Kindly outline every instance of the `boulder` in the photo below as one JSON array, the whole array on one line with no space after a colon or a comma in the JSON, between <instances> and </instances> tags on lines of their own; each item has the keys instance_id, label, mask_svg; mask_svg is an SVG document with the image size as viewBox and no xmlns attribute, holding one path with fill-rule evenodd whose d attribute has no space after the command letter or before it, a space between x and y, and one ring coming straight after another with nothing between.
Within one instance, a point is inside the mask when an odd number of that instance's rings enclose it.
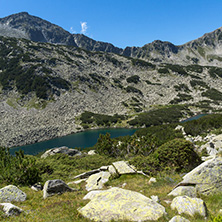
<instances>
[{"instance_id":1,"label":"boulder","mask_svg":"<svg viewBox=\"0 0 222 222\"><path fill-rule=\"evenodd\" d=\"M185 219L185 218L178 215L176 216L175 216L168 222L191 222L187 219Z\"/></svg>"},{"instance_id":2,"label":"boulder","mask_svg":"<svg viewBox=\"0 0 222 222\"><path fill-rule=\"evenodd\" d=\"M209 160L203 163L188 173L183 177L183 181L176 186L187 185L192 185L196 187L197 193L204 194L202 195L207 195L222 192L222 182L221 184L222 178L222 157L216 157L214 158Z\"/></svg>"},{"instance_id":3,"label":"boulder","mask_svg":"<svg viewBox=\"0 0 222 222\"><path fill-rule=\"evenodd\" d=\"M166 212L164 207L147 197L137 192L132 191L114 187L114 188L96 193L93 190L93 195L87 194L91 201L87 205L82 208L78 210L83 216L91 220L100 221L107 222L105 221L118 220L140 221L153 220L157 220L163 216Z\"/></svg>"},{"instance_id":4,"label":"boulder","mask_svg":"<svg viewBox=\"0 0 222 222\"><path fill-rule=\"evenodd\" d=\"M171 204L171 209L174 210L176 209L180 215L181 214L183 213L188 215L193 216L196 214L198 214L204 217L206 217L206 212L207 212L205 204L203 200L199 198L193 198L186 196L179 196L174 198Z\"/></svg>"},{"instance_id":5,"label":"boulder","mask_svg":"<svg viewBox=\"0 0 222 222\"><path fill-rule=\"evenodd\" d=\"M13 185L9 185L1 189L0 190L0 202L10 202L15 201L20 202L25 201L27 196L26 195L26 194L15 186Z\"/></svg>"},{"instance_id":6,"label":"boulder","mask_svg":"<svg viewBox=\"0 0 222 222\"><path fill-rule=\"evenodd\" d=\"M128 163L129 162L123 161L119 161L112 163L115 168L120 175L125 174L129 174L136 173L135 169L132 168Z\"/></svg>"},{"instance_id":7,"label":"boulder","mask_svg":"<svg viewBox=\"0 0 222 222\"><path fill-rule=\"evenodd\" d=\"M75 190L71 188L65 183L65 182L59 179L55 179L57 180L50 180L46 181L45 185L44 183L43 192L43 197L44 199L50 196L52 196L56 194L61 194L65 192L71 192Z\"/></svg>"},{"instance_id":8,"label":"boulder","mask_svg":"<svg viewBox=\"0 0 222 222\"><path fill-rule=\"evenodd\" d=\"M194 186L181 186L177 187L168 194L170 196L188 196L193 198L197 196L196 194L196 190Z\"/></svg>"},{"instance_id":9,"label":"boulder","mask_svg":"<svg viewBox=\"0 0 222 222\"><path fill-rule=\"evenodd\" d=\"M91 175L86 181L87 185L86 183L86 190L88 191L101 189L103 188L103 184L107 182L110 179L108 178L112 175L110 173L105 171L102 171L96 174Z\"/></svg>"},{"instance_id":10,"label":"boulder","mask_svg":"<svg viewBox=\"0 0 222 222\"><path fill-rule=\"evenodd\" d=\"M1 206L4 208L2 209L3 211L6 215L7 216L17 216L24 211L20 208L10 203L0 203L0 207Z\"/></svg>"},{"instance_id":11,"label":"boulder","mask_svg":"<svg viewBox=\"0 0 222 222\"><path fill-rule=\"evenodd\" d=\"M42 158L46 158L46 157L60 153L61 153L71 156L75 156L83 154L78 150L76 149L71 149L65 146L62 147L54 148L53 148L46 151L41 157Z\"/></svg>"}]
</instances>

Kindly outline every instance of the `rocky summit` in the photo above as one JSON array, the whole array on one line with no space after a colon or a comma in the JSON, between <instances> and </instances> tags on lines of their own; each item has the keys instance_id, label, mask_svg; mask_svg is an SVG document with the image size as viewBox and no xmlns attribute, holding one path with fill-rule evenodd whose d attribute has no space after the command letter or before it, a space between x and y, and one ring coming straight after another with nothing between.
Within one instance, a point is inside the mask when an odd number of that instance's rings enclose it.
<instances>
[{"instance_id":1,"label":"rocky summit","mask_svg":"<svg viewBox=\"0 0 222 222\"><path fill-rule=\"evenodd\" d=\"M83 35L70 33L58 26L35 16L23 12L0 19L0 145L10 147L28 144L63 136L90 128L107 127L138 127L138 125L128 123L142 113L156 110L167 105L189 104L180 114L180 120L195 113L205 111L220 110L222 102L222 67L220 54L221 50L221 28L215 31L181 46L176 46L171 43L157 40L142 47L129 47L122 49L116 47L109 43L98 42ZM81 115L86 112L90 116L84 119ZM116 118L110 124L110 117ZM104 120L107 116L108 120Z\"/></svg>"}]
</instances>

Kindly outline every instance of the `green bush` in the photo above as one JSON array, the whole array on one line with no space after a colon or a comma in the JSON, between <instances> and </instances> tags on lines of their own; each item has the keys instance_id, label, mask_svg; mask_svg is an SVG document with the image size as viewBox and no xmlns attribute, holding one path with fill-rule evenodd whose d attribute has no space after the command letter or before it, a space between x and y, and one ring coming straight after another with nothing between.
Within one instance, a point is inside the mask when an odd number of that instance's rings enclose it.
<instances>
[{"instance_id":1,"label":"green bush","mask_svg":"<svg viewBox=\"0 0 222 222\"><path fill-rule=\"evenodd\" d=\"M40 170L36 163L35 157L31 156L24 156L24 152L20 150L19 152L16 152L15 156L10 155L9 149L4 148L0 146L0 166L1 170L0 179L1 183L11 184L9 183L11 183L15 185L31 185L41 180L40 174Z\"/></svg>"},{"instance_id":2,"label":"green bush","mask_svg":"<svg viewBox=\"0 0 222 222\"><path fill-rule=\"evenodd\" d=\"M213 100L220 101L222 101L222 93L216 89L212 88L210 89L209 89L205 92L201 93L203 94L201 95L209 98Z\"/></svg>"},{"instance_id":3,"label":"green bush","mask_svg":"<svg viewBox=\"0 0 222 222\"><path fill-rule=\"evenodd\" d=\"M215 217L210 221L212 222L222 222L222 216L220 215L216 217Z\"/></svg>"},{"instance_id":4,"label":"green bush","mask_svg":"<svg viewBox=\"0 0 222 222\"><path fill-rule=\"evenodd\" d=\"M138 156L131 159L130 163L134 165L136 168L141 170L149 174L156 174L161 171L169 171L186 172L192 169L197 166L201 163L201 159L200 158L194 150L194 147L192 143L183 139L179 139L177 138L168 142L167 142L156 149L155 152L150 155L146 157L142 156Z\"/></svg>"},{"instance_id":5,"label":"green bush","mask_svg":"<svg viewBox=\"0 0 222 222\"><path fill-rule=\"evenodd\" d=\"M127 78L126 81L129 83L133 83L137 84L140 80L140 77L138 75L134 75L132 76Z\"/></svg>"},{"instance_id":6,"label":"green bush","mask_svg":"<svg viewBox=\"0 0 222 222\"><path fill-rule=\"evenodd\" d=\"M136 88L131 86L127 86L125 90L129 93L132 93L130 92L135 93L139 93L137 94L143 95L142 91Z\"/></svg>"}]
</instances>

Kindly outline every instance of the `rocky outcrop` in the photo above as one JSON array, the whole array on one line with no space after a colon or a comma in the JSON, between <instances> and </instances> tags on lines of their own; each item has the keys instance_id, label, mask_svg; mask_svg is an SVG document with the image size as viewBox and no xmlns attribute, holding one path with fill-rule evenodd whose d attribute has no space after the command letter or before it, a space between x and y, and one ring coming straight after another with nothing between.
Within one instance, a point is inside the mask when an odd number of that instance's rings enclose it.
<instances>
[{"instance_id":1,"label":"rocky outcrop","mask_svg":"<svg viewBox=\"0 0 222 222\"><path fill-rule=\"evenodd\" d=\"M165 208L161 205L139 193L132 191L119 188L112 188L108 190L102 191L95 193L93 190L93 195L90 196L90 201L87 205L82 208L78 210L83 216L91 220L100 221L123 220L136 221L157 220L165 215Z\"/></svg>"},{"instance_id":2,"label":"rocky outcrop","mask_svg":"<svg viewBox=\"0 0 222 222\"><path fill-rule=\"evenodd\" d=\"M206 207L203 201L204 200L202 200L198 198L191 198L187 196L179 196L175 198L174 198L171 204L171 207L174 211L176 209L180 215L181 214L183 213L188 215L193 216L196 214L198 214L204 217L208 216L207 215L207 212Z\"/></svg>"},{"instance_id":3,"label":"rocky outcrop","mask_svg":"<svg viewBox=\"0 0 222 222\"><path fill-rule=\"evenodd\" d=\"M183 185L189 186L190 185L195 186L196 191L201 194L206 195L222 192L222 182L221 184L222 178L222 157L215 157L215 158L208 160L192 170L192 171L188 173L183 177L183 181L178 184L177 187Z\"/></svg>"},{"instance_id":4,"label":"rocky outcrop","mask_svg":"<svg viewBox=\"0 0 222 222\"><path fill-rule=\"evenodd\" d=\"M67 147L63 146L63 147L54 148L46 151L44 154L42 154L41 158L46 158L46 157L60 153L65 154L69 156L80 156L82 154L81 151L80 151L76 149L71 149Z\"/></svg>"},{"instance_id":5,"label":"rocky outcrop","mask_svg":"<svg viewBox=\"0 0 222 222\"><path fill-rule=\"evenodd\" d=\"M48 197L52 196L56 194L61 194L67 192L72 192L75 190L71 188L65 183L65 182L59 179L55 179L57 180L50 180L46 181L45 185L44 183L43 192L43 197L44 199Z\"/></svg>"},{"instance_id":6,"label":"rocky outcrop","mask_svg":"<svg viewBox=\"0 0 222 222\"><path fill-rule=\"evenodd\" d=\"M0 202L10 202L14 201L19 202L25 201L27 196L26 195L24 192L15 186L13 185L9 185L5 187L1 189L0 190Z\"/></svg>"},{"instance_id":7,"label":"rocky outcrop","mask_svg":"<svg viewBox=\"0 0 222 222\"><path fill-rule=\"evenodd\" d=\"M6 216L17 216L23 212L24 211L20 208L10 203L0 203L0 207L1 206L4 208L2 209Z\"/></svg>"}]
</instances>

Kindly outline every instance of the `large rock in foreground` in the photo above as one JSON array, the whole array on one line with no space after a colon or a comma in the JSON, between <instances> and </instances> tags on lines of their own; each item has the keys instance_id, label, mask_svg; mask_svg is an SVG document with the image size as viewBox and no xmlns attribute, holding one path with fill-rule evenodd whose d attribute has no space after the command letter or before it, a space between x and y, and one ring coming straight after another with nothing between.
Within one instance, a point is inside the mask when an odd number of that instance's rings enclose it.
<instances>
[{"instance_id":1,"label":"large rock in foreground","mask_svg":"<svg viewBox=\"0 0 222 222\"><path fill-rule=\"evenodd\" d=\"M162 217L165 213L165 208L161 205L157 203L149 198L137 192L132 191L114 187L108 190L101 191L91 191L87 196L92 200L86 205L86 206L78 210L83 216L92 220L107 222L105 221L118 220L141 221L152 220L157 220ZM93 195L90 195L90 193L93 192Z\"/></svg>"},{"instance_id":2,"label":"large rock in foreground","mask_svg":"<svg viewBox=\"0 0 222 222\"><path fill-rule=\"evenodd\" d=\"M222 192L222 182L221 184L222 178L222 157L216 157L214 158L209 160L203 163L184 176L182 182L178 184L178 186L183 185L191 185L196 187L197 192L201 194L206 195Z\"/></svg>"},{"instance_id":3,"label":"large rock in foreground","mask_svg":"<svg viewBox=\"0 0 222 222\"><path fill-rule=\"evenodd\" d=\"M65 182L59 179L55 179L57 180L50 180L46 181L45 185L44 183L43 193L43 197L44 199L50 196L52 196L56 194L61 194L65 192L71 192L75 190L71 188L65 183Z\"/></svg>"},{"instance_id":4,"label":"large rock in foreground","mask_svg":"<svg viewBox=\"0 0 222 222\"><path fill-rule=\"evenodd\" d=\"M21 202L26 200L26 194L15 186L13 185L9 185L1 189L0 190L0 202L10 202L14 201Z\"/></svg>"}]
</instances>

